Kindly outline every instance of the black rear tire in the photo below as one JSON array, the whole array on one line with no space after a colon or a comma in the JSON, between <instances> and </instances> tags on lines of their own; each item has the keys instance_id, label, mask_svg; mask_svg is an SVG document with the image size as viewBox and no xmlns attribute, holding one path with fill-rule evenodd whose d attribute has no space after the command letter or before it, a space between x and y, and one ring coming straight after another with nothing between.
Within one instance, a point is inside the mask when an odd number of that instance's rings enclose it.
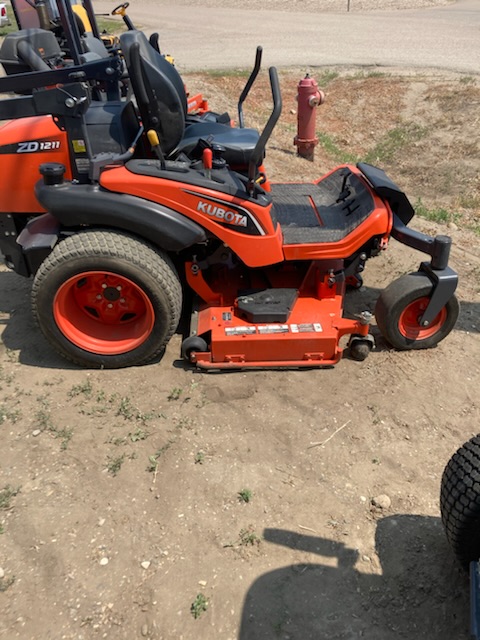
<instances>
[{"instance_id":1,"label":"black rear tire","mask_svg":"<svg viewBox=\"0 0 480 640\"><path fill-rule=\"evenodd\" d=\"M43 333L54 349L64 357L81 366L97 368L117 368L148 363L159 355L177 328L181 312L182 298L181 284L170 258L146 242L123 233L104 230L87 230L68 237L58 243L40 267L35 277L32 290L33 313Z\"/></svg>"},{"instance_id":2,"label":"black rear tire","mask_svg":"<svg viewBox=\"0 0 480 640\"><path fill-rule=\"evenodd\" d=\"M449 461L444 470L441 482L440 507L442 520L448 540L456 556L463 567L467 570L470 562L479 560L480 556L480 435L472 438L459 448Z\"/></svg>"}]
</instances>

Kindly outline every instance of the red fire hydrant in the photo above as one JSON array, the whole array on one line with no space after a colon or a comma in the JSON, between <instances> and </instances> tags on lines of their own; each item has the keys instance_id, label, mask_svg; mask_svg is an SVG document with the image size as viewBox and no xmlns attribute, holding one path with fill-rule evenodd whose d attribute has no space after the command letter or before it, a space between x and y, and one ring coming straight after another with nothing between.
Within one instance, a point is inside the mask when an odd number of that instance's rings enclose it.
<instances>
[{"instance_id":1,"label":"red fire hydrant","mask_svg":"<svg viewBox=\"0 0 480 640\"><path fill-rule=\"evenodd\" d=\"M325 93L319 89L315 80L307 73L304 79L299 82L297 98L298 103L297 122L297 135L295 136L294 143L297 147L297 154L309 160L313 161L314 157L314 149L318 142L316 135L316 113L315 108L320 105L325 101Z\"/></svg>"}]
</instances>

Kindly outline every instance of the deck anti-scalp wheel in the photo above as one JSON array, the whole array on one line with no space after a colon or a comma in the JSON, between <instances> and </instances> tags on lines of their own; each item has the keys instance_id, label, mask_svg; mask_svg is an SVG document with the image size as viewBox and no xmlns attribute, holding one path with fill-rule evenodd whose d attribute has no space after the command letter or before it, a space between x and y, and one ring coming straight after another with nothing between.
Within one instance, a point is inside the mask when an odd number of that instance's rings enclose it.
<instances>
[{"instance_id":1,"label":"deck anti-scalp wheel","mask_svg":"<svg viewBox=\"0 0 480 640\"><path fill-rule=\"evenodd\" d=\"M423 327L419 321L428 305L433 286L429 278L421 273L413 273L401 277L393 282L382 292L377 301L375 309L375 315L378 327L383 335L394 348L402 350L430 348L435 346L448 335L455 325L459 312L459 302L453 295L447 303L427 327Z\"/></svg>"},{"instance_id":2,"label":"deck anti-scalp wheel","mask_svg":"<svg viewBox=\"0 0 480 640\"><path fill-rule=\"evenodd\" d=\"M480 560L480 436L475 436L458 449L449 461L443 473L441 485L440 505L442 520L448 540L462 566L467 569L470 562Z\"/></svg>"},{"instance_id":3,"label":"deck anti-scalp wheel","mask_svg":"<svg viewBox=\"0 0 480 640\"><path fill-rule=\"evenodd\" d=\"M33 312L40 327L48 340L61 355L81 366L115 368L148 363L160 353L176 329L180 318L182 299L181 284L170 259L147 243L121 233L99 230L88 230L71 236L60 242L42 264L35 277L32 292Z\"/></svg>"}]
</instances>

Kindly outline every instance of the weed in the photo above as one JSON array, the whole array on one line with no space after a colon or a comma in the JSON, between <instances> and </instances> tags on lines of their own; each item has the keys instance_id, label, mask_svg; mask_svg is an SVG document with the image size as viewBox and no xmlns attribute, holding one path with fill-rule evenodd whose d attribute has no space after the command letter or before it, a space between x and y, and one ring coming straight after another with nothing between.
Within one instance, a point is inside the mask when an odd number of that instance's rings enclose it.
<instances>
[{"instance_id":1,"label":"weed","mask_svg":"<svg viewBox=\"0 0 480 640\"><path fill-rule=\"evenodd\" d=\"M175 428L179 430L183 429L187 429L188 430L192 429L194 422L192 418L186 416L182 416L177 422Z\"/></svg>"},{"instance_id":2,"label":"weed","mask_svg":"<svg viewBox=\"0 0 480 640\"><path fill-rule=\"evenodd\" d=\"M147 467L148 472L156 474L158 469L158 459L156 455L152 455L150 456L149 457L149 463Z\"/></svg>"},{"instance_id":3,"label":"weed","mask_svg":"<svg viewBox=\"0 0 480 640\"><path fill-rule=\"evenodd\" d=\"M4 382L8 385L10 385L14 380L14 374L9 374L5 373L2 366L0 366L0 382Z\"/></svg>"},{"instance_id":4,"label":"weed","mask_svg":"<svg viewBox=\"0 0 480 640\"><path fill-rule=\"evenodd\" d=\"M80 395L84 395L89 398L92 396L93 389L91 380L88 377L84 382L73 386L68 393L68 396L72 398Z\"/></svg>"},{"instance_id":5,"label":"weed","mask_svg":"<svg viewBox=\"0 0 480 640\"><path fill-rule=\"evenodd\" d=\"M174 401L179 400L180 397L183 392L183 389L176 387L175 386L167 397L168 401Z\"/></svg>"},{"instance_id":6,"label":"weed","mask_svg":"<svg viewBox=\"0 0 480 640\"><path fill-rule=\"evenodd\" d=\"M0 592L4 592L11 586L12 586L15 581L15 576L10 576L12 577L6 578L5 577L0 579Z\"/></svg>"},{"instance_id":7,"label":"weed","mask_svg":"<svg viewBox=\"0 0 480 640\"><path fill-rule=\"evenodd\" d=\"M52 425L50 414L46 409L41 409L35 413L35 418L39 428L43 430L49 429Z\"/></svg>"},{"instance_id":8,"label":"weed","mask_svg":"<svg viewBox=\"0 0 480 640\"><path fill-rule=\"evenodd\" d=\"M20 409L10 409L3 404L0 404L0 424L8 420L14 423L18 420L21 415Z\"/></svg>"},{"instance_id":9,"label":"weed","mask_svg":"<svg viewBox=\"0 0 480 640\"><path fill-rule=\"evenodd\" d=\"M476 79L474 77L470 76L464 76L459 79L459 81L460 83L465 85L470 84L474 84L476 83Z\"/></svg>"},{"instance_id":10,"label":"weed","mask_svg":"<svg viewBox=\"0 0 480 640\"><path fill-rule=\"evenodd\" d=\"M129 435L131 442L136 442L142 440L146 440L150 434L140 428L139 428L134 432L129 434Z\"/></svg>"},{"instance_id":11,"label":"weed","mask_svg":"<svg viewBox=\"0 0 480 640\"><path fill-rule=\"evenodd\" d=\"M136 414L136 408L132 405L131 400L127 397L123 397L121 400L120 405L117 411L117 415L122 416L125 420L129 420L129 421L134 419Z\"/></svg>"},{"instance_id":12,"label":"weed","mask_svg":"<svg viewBox=\"0 0 480 640\"><path fill-rule=\"evenodd\" d=\"M195 454L194 461L195 464L203 464L205 460L205 454L204 452L200 450Z\"/></svg>"},{"instance_id":13,"label":"weed","mask_svg":"<svg viewBox=\"0 0 480 640\"><path fill-rule=\"evenodd\" d=\"M157 450L154 455L149 456L149 464L147 467L147 471L154 473L156 473L158 469L158 460L162 455L164 453L174 444L175 440L171 438L167 443Z\"/></svg>"},{"instance_id":14,"label":"weed","mask_svg":"<svg viewBox=\"0 0 480 640\"><path fill-rule=\"evenodd\" d=\"M60 447L62 451L66 450L69 442L73 435L73 430L66 427L60 429L50 429L56 439L61 439L61 443Z\"/></svg>"},{"instance_id":15,"label":"weed","mask_svg":"<svg viewBox=\"0 0 480 640\"><path fill-rule=\"evenodd\" d=\"M15 351L11 349L7 348L6 350L6 354L7 358L10 362L15 363L19 362L19 357L18 352Z\"/></svg>"},{"instance_id":16,"label":"weed","mask_svg":"<svg viewBox=\"0 0 480 640\"><path fill-rule=\"evenodd\" d=\"M20 492L20 487L14 488L7 484L0 492L0 509L7 510L11 507L11 502L12 498L16 496Z\"/></svg>"},{"instance_id":17,"label":"weed","mask_svg":"<svg viewBox=\"0 0 480 640\"><path fill-rule=\"evenodd\" d=\"M0 525L0 535L4 533L5 530L3 526L4 525Z\"/></svg>"},{"instance_id":18,"label":"weed","mask_svg":"<svg viewBox=\"0 0 480 640\"><path fill-rule=\"evenodd\" d=\"M251 490L249 489L242 489L242 490L238 492L238 498L240 502L249 503L251 500L253 495Z\"/></svg>"},{"instance_id":19,"label":"weed","mask_svg":"<svg viewBox=\"0 0 480 640\"><path fill-rule=\"evenodd\" d=\"M204 594L198 593L194 601L191 605L190 610L193 617L197 619L201 616L203 612L207 611L208 607L208 601Z\"/></svg>"},{"instance_id":20,"label":"weed","mask_svg":"<svg viewBox=\"0 0 480 640\"><path fill-rule=\"evenodd\" d=\"M246 528L241 530L239 534L239 538L238 543L242 546L253 546L257 545L257 546L261 543L261 539L255 532L253 525L250 525Z\"/></svg>"},{"instance_id":21,"label":"weed","mask_svg":"<svg viewBox=\"0 0 480 640\"><path fill-rule=\"evenodd\" d=\"M125 453L120 456L114 457L109 457L109 461L106 468L107 468L108 473L115 477L118 474L125 459Z\"/></svg>"},{"instance_id":22,"label":"weed","mask_svg":"<svg viewBox=\"0 0 480 640\"><path fill-rule=\"evenodd\" d=\"M42 430L45 430L53 428L53 425L50 414L50 406L49 399L44 396L37 397L37 402L41 407L35 414L35 419L39 428Z\"/></svg>"}]
</instances>

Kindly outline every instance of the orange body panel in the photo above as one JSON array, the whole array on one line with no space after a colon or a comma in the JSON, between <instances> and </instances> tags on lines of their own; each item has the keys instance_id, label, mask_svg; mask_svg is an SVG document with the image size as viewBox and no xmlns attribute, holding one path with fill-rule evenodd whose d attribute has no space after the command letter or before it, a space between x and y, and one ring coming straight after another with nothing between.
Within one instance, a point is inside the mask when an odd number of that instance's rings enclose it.
<instances>
[{"instance_id":1,"label":"orange body panel","mask_svg":"<svg viewBox=\"0 0 480 640\"><path fill-rule=\"evenodd\" d=\"M122 167L118 167L104 172L101 177L102 186L112 191L127 193L166 205L194 220L217 236L238 255L247 266L258 267L274 264L284 261L304 260L347 259L357 251L374 236L384 237L385 246L392 228L393 218L390 210L378 196L374 194L375 209L366 220L340 241L284 245L280 227L275 228L271 220L270 207L263 207L246 200L200 187L162 178L135 174ZM197 210L199 199L210 201L215 207L219 200L248 209L253 215L263 230L264 235L258 236L246 235L221 225L209 216ZM361 176L356 167L349 167L352 171Z\"/></svg>"},{"instance_id":2,"label":"orange body panel","mask_svg":"<svg viewBox=\"0 0 480 640\"><path fill-rule=\"evenodd\" d=\"M245 264L250 267L259 267L281 262L284 258L282 248L282 235L280 227L275 228L270 217L270 206L264 207L257 205L253 202L205 188L175 181L132 173L122 166L102 172L100 183L104 188L121 193L126 193L162 204L190 218L211 232L237 253ZM214 207L219 205L219 196L226 205L231 204L251 211L264 235L248 235L217 223L211 216L198 210L199 201L210 203Z\"/></svg>"},{"instance_id":3,"label":"orange body panel","mask_svg":"<svg viewBox=\"0 0 480 640\"><path fill-rule=\"evenodd\" d=\"M51 116L38 116L5 122L0 130L1 135L0 158L0 195L1 211L8 213L41 213L45 211L34 196L34 186L40 177L39 166L45 162L58 162L64 164L67 169L65 176L67 180L71 178L70 165L67 138L65 132L60 130L53 120Z\"/></svg>"}]
</instances>

